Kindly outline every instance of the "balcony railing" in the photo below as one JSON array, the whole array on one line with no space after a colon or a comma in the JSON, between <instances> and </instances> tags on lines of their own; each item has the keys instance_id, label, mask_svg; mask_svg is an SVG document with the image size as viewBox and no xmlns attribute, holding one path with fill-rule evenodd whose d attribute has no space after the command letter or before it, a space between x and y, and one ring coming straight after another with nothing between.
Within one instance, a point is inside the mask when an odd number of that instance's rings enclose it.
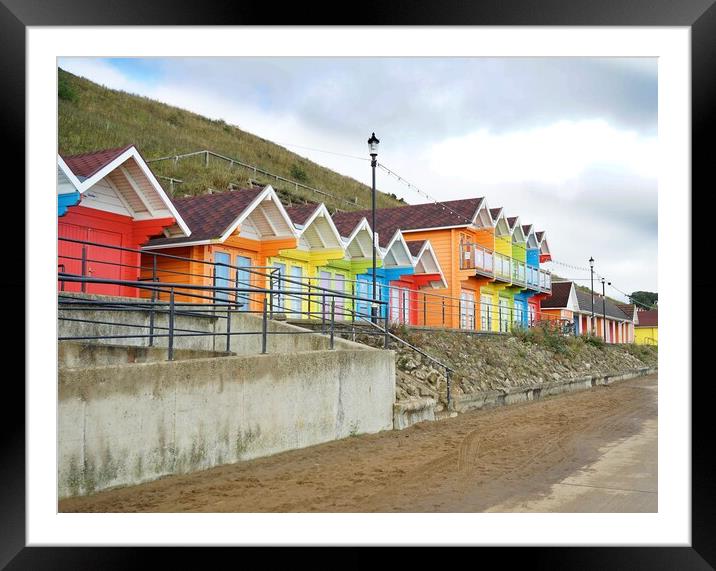
<instances>
[{"instance_id":1,"label":"balcony railing","mask_svg":"<svg viewBox=\"0 0 716 571\"><path fill-rule=\"evenodd\" d=\"M540 281L539 286L541 291L547 292L551 292L551 274L549 271L540 269L539 271L540 277Z\"/></svg>"},{"instance_id":2,"label":"balcony railing","mask_svg":"<svg viewBox=\"0 0 716 571\"><path fill-rule=\"evenodd\" d=\"M471 269L479 273L490 277L494 277L494 255L492 251L477 244L465 242L460 243L460 270Z\"/></svg>"},{"instance_id":3,"label":"balcony railing","mask_svg":"<svg viewBox=\"0 0 716 571\"><path fill-rule=\"evenodd\" d=\"M530 289L539 290L540 277L539 270L536 266L526 265L526 284Z\"/></svg>"},{"instance_id":4,"label":"balcony railing","mask_svg":"<svg viewBox=\"0 0 716 571\"><path fill-rule=\"evenodd\" d=\"M496 252L494 253L495 261L495 277L507 282L511 282L512 278L512 258Z\"/></svg>"},{"instance_id":5,"label":"balcony railing","mask_svg":"<svg viewBox=\"0 0 716 571\"><path fill-rule=\"evenodd\" d=\"M519 260L513 259L512 262L512 283L519 285L526 285L526 263Z\"/></svg>"},{"instance_id":6,"label":"balcony railing","mask_svg":"<svg viewBox=\"0 0 716 571\"><path fill-rule=\"evenodd\" d=\"M493 251L478 244L467 242L460 242L460 270L473 270L477 273L489 277L493 277L505 282L509 282L541 292L551 292L551 276L550 272L528 264L527 263Z\"/></svg>"}]
</instances>

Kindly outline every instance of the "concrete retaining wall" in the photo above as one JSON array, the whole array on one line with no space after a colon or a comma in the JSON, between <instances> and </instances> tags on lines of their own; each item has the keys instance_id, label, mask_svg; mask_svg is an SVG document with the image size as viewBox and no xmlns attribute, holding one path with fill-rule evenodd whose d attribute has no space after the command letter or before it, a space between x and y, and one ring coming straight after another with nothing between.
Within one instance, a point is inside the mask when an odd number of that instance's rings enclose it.
<instances>
[{"instance_id":1,"label":"concrete retaining wall","mask_svg":"<svg viewBox=\"0 0 716 571\"><path fill-rule=\"evenodd\" d=\"M482 391L452 399L452 410L461 413L484 408L514 404L557 394L587 389L599 385L607 385L611 383L656 373L659 369L655 367L632 370L623 373L604 375L591 375L569 380L549 382L527 386L514 387L507 390ZM403 429L413 424L426 420L435 420L453 415L444 410L441 415L441 409L432 398L425 398L395 403L394 408L394 429Z\"/></svg>"},{"instance_id":2,"label":"concrete retaining wall","mask_svg":"<svg viewBox=\"0 0 716 571\"><path fill-rule=\"evenodd\" d=\"M143 310L120 310L83 308L69 310L59 309L58 337L128 335L147 334L150 321L149 311ZM177 315L174 320L177 334L174 338L174 348L226 352L227 319L218 317ZM268 320L267 352L272 353L321 350L329 349L329 337L278 320ZM230 331L248 333L231 337L230 352L239 355L257 354L261 352L262 316L253 314L232 313ZM91 343L114 345L148 346L148 338L93 339ZM107 302L139 302L135 299L88 294L68 293L63 296L89 300L101 300ZM168 333L163 327L168 327L168 314L164 311L155 313L156 333ZM364 345L354 343L335 336L334 347L355 350L367 349ZM154 347L167 348L168 337L156 337ZM182 335L181 329L204 332L208 335ZM62 318L82 319L96 322L92 323L67 320ZM97 322L111 323L111 325L103 324Z\"/></svg>"},{"instance_id":3,"label":"concrete retaining wall","mask_svg":"<svg viewBox=\"0 0 716 571\"><path fill-rule=\"evenodd\" d=\"M381 351L365 348L217 358L65 369L59 370L59 496L83 495L114 486L136 484L170 474L184 473L316 444L357 434L392 429L395 388L395 354L391 351Z\"/></svg>"},{"instance_id":4,"label":"concrete retaining wall","mask_svg":"<svg viewBox=\"0 0 716 571\"><path fill-rule=\"evenodd\" d=\"M167 352L166 348L125 345L113 345L67 341L59 341L58 346L58 368L71 368L120 364L154 362L167 360ZM174 351L173 359L178 360L228 356L232 353L194 349L179 349Z\"/></svg>"}]
</instances>

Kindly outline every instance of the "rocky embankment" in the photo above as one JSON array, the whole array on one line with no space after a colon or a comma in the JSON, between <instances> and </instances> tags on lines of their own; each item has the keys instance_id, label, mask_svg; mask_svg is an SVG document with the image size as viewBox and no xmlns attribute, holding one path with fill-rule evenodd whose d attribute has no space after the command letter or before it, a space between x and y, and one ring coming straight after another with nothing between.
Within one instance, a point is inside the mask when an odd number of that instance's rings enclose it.
<instances>
[{"instance_id":1,"label":"rocky embankment","mask_svg":"<svg viewBox=\"0 0 716 571\"><path fill-rule=\"evenodd\" d=\"M638 369L657 366L658 354L656 347L628 345L605 345L598 340L569 337L556 337L531 333L506 336L472 336L461 332L400 330L394 332L401 338L418 347L454 370L451 383L451 397L455 399L481 392L510 392L521 387L531 387L582 378L591 375L615 375ZM445 370L403 345L393 342L390 348L396 351L396 398L398 402L429 398L434 399L440 411L446 403L446 383ZM379 340L366 338L357 340L376 345Z\"/></svg>"}]
</instances>

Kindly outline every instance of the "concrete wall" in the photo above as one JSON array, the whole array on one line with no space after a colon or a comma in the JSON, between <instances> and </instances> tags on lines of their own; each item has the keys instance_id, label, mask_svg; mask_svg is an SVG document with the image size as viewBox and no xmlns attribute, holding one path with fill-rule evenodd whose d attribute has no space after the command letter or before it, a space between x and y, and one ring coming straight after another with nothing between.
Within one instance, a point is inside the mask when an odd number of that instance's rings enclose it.
<instances>
[{"instance_id":1,"label":"concrete wall","mask_svg":"<svg viewBox=\"0 0 716 571\"><path fill-rule=\"evenodd\" d=\"M437 420L478 409L509 405L532 400L537 400L543 397L562 393L588 389L600 385L606 385L620 381L655 373L659 370L655 367L632 370L617 374L603 375L593 375L572 379L536 384L532 386L522 386L514 387L509 390L488 390L464 395L453 400L451 410L443 410L443 405L437 403L432 397L416 398L395 403L393 421L395 429L404 429L416 423L428 420Z\"/></svg>"},{"instance_id":2,"label":"concrete wall","mask_svg":"<svg viewBox=\"0 0 716 571\"><path fill-rule=\"evenodd\" d=\"M167 360L167 349L158 347L147 347L127 345L114 345L69 341L59 341L58 346L58 368L71 368L120 364L154 362ZM228 356L232 353L194 349L176 349L172 358L178 360Z\"/></svg>"},{"instance_id":3,"label":"concrete wall","mask_svg":"<svg viewBox=\"0 0 716 571\"><path fill-rule=\"evenodd\" d=\"M59 496L83 495L114 486L135 484L169 474L184 473L308 446L361 433L370 433L392 428L395 387L395 352L348 347L342 349L284 354L227 357L66 369L59 370Z\"/></svg>"},{"instance_id":4,"label":"concrete wall","mask_svg":"<svg viewBox=\"0 0 716 571\"><path fill-rule=\"evenodd\" d=\"M83 308L70 310L59 309L58 337L89 336L132 335L149 333L150 312L143 310L120 310ZM174 339L174 348L207 351L226 351L227 319L210 316L190 316L176 315L175 320L176 335ZM268 320L267 352L271 353L322 350L329 348L329 335L320 335L281 321ZM231 336L230 352L240 355L256 354L261 352L261 341L262 319L260 315L240 313L232 313L230 332L251 333ZM95 339L90 343L131 346L148 346L148 339L143 338ZM140 300L87 294L73 294L65 293L64 296L89 300L135 302ZM155 313L156 333L167 333L159 327L168 327L168 314L164 311ZM355 350L367 349L364 345L352 343L336 337L334 347ZM168 337L155 338L154 346L167 348ZM204 332L208 335L182 335L181 329ZM94 321L95 323L85 323L69 319L81 319ZM109 325L96 322L110 323Z\"/></svg>"}]
</instances>

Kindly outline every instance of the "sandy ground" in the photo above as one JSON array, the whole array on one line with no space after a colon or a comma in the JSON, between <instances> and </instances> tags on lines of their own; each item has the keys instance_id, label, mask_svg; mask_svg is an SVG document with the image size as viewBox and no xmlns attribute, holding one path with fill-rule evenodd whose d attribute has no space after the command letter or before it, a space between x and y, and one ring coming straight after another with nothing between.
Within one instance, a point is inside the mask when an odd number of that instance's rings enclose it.
<instances>
[{"instance_id":1,"label":"sandy ground","mask_svg":"<svg viewBox=\"0 0 716 571\"><path fill-rule=\"evenodd\" d=\"M133 487L110 490L87 497L62 500L59 505L60 512L459 512L514 511L615 512L656 511L656 455L657 379L656 375L527 403L464 414L452 419L417 424L407 430L365 435L183 476L173 476Z\"/></svg>"}]
</instances>

